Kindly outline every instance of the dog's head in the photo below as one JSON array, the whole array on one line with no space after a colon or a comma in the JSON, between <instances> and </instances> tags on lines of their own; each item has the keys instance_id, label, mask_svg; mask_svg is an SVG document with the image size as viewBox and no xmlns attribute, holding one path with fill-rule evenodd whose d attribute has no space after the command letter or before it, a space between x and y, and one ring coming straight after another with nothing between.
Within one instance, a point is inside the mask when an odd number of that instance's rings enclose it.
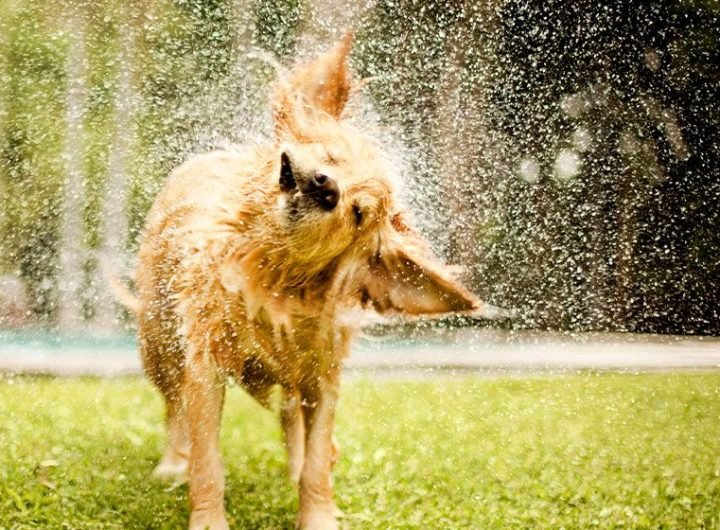
<instances>
[{"instance_id":1,"label":"dog's head","mask_svg":"<svg viewBox=\"0 0 720 530\"><path fill-rule=\"evenodd\" d=\"M278 194L277 214L282 220L291 259L311 275L324 275L334 297L346 303L356 301L364 306L371 305L380 312L393 311L414 314L437 313L478 309L478 301L451 277L447 267L434 260L422 238L409 227L394 202L394 189L382 150L374 141L341 118L352 87L347 64L352 38L349 34L341 42L320 58L295 70L288 79L281 80L272 103L278 147L273 172Z\"/></svg>"}]
</instances>

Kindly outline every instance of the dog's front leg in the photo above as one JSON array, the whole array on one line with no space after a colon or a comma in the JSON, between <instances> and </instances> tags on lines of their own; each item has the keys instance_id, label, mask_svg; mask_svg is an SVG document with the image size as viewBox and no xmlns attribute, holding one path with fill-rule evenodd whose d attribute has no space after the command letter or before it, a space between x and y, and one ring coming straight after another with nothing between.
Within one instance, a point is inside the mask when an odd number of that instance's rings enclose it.
<instances>
[{"instance_id":1,"label":"dog's front leg","mask_svg":"<svg viewBox=\"0 0 720 530\"><path fill-rule=\"evenodd\" d=\"M190 456L189 494L191 507L190 530L224 530L229 529L224 510L224 479L219 444L219 431L225 384L219 373L214 361L207 352L199 352L188 360L185 389L188 409L188 421L191 446Z\"/></svg>"},{"instance_id":2,"label":"dog's front leg","mask_svg":"<svg viewBox=\"0 0 720 530\"><path fill-rule=\"evenodd\" d=\"M305 459L300 479L299 493L300 497L300 511L297 526L302 530L336 530L338 526L335 517L336 509L332 498L331 479L332 462L335 452L332 437L335 412L338 396L338 377L320 379L311 389L303 389L303 403L306 431L306 442Z\"/></svg>"}]
</instances>

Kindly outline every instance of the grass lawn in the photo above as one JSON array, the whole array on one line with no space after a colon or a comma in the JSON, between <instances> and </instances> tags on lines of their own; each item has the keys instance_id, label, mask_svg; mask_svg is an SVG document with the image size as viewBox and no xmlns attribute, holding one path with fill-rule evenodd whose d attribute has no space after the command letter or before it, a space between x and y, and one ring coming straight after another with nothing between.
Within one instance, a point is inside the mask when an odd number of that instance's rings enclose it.
<instances>
[{"instance_id":1,"label":"grass lawn","mask_svg":"<svg viewBox=\"0 0 720 530\"><path fill-rule=\"evenodd\" d=\"M337 503L346 513L343 526L349 529L650 528L667 529L720 528L720 373L697 374L583 375L516 378L450 378L413 382L352 381L345 385L336 429L342 455L335 474ZM0 378L0 528L113 529L184 528L188 517L187 488L162 485L148 478L164 443L161 400L150 384L138 378L106 379ZM233 529L292 529L297 505L295 494L285 477L284 455L274 415L260 408L235 387L228 394L222 435L227 477L227 508Z\"/></svg>"}]
</instances>

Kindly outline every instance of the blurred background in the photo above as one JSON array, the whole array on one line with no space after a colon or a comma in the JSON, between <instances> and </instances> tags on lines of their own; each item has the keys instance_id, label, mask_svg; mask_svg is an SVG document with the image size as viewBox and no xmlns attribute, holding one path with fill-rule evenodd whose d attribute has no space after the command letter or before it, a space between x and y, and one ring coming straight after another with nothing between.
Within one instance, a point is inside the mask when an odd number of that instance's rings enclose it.
<instances>
[{"instance_id":1,"label":"blurred background","mask_svg":"<svg viewBox=\"0 0 720 530\"><path fill-rule=\"evenodd\" d=\"M351 64L358 79L370 78L355 114L387 139L417 222L446 260L464 266L468 283L484 301L517 311L516 328L582 331L626 331L683 334L719 334L720 323L720 4L712 0L617 1L499 0L431 2L412 0L126 1L0 0L0 328L60 331L67 334L117 334L132 323L110 297L102 264L121 270L131 267L145 215L168 172L189 156L219 146L270 137L266 96L274 75L268 55L286 65L326 47L351 27L357 34Z\"/></svg>"}]
</instances>

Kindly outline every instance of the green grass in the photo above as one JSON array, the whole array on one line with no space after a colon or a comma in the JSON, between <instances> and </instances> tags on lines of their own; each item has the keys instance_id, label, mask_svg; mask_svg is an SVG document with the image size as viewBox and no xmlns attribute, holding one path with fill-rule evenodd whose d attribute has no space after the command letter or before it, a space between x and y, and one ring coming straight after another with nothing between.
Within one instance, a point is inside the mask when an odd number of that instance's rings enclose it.
<instances>
[{"instance_id":1,"label":"green grass","mask_svg":"<svg viewBox=\"0 0 720 530\"><path fill-rule=\"evenodd\" d=\"M345 511L344 528L492 529L497 528L720 528L720 373L613 376L590 374L541 378L449 378L417 382L354 381L345 385L336 427L342 455L335 474L337 503ZM117 380L26 378L0 378L0 528L111 529L184 528L188 516L186 487L171 488L148 479L163 446L161 399L148 382L134 378ZM222 435L227 477L227 505L231 526L240 529L292 529L297 503L294 491L285 479L284 456L275 417L233 387L228 395Z\"/></svg>"}]
</instances>

